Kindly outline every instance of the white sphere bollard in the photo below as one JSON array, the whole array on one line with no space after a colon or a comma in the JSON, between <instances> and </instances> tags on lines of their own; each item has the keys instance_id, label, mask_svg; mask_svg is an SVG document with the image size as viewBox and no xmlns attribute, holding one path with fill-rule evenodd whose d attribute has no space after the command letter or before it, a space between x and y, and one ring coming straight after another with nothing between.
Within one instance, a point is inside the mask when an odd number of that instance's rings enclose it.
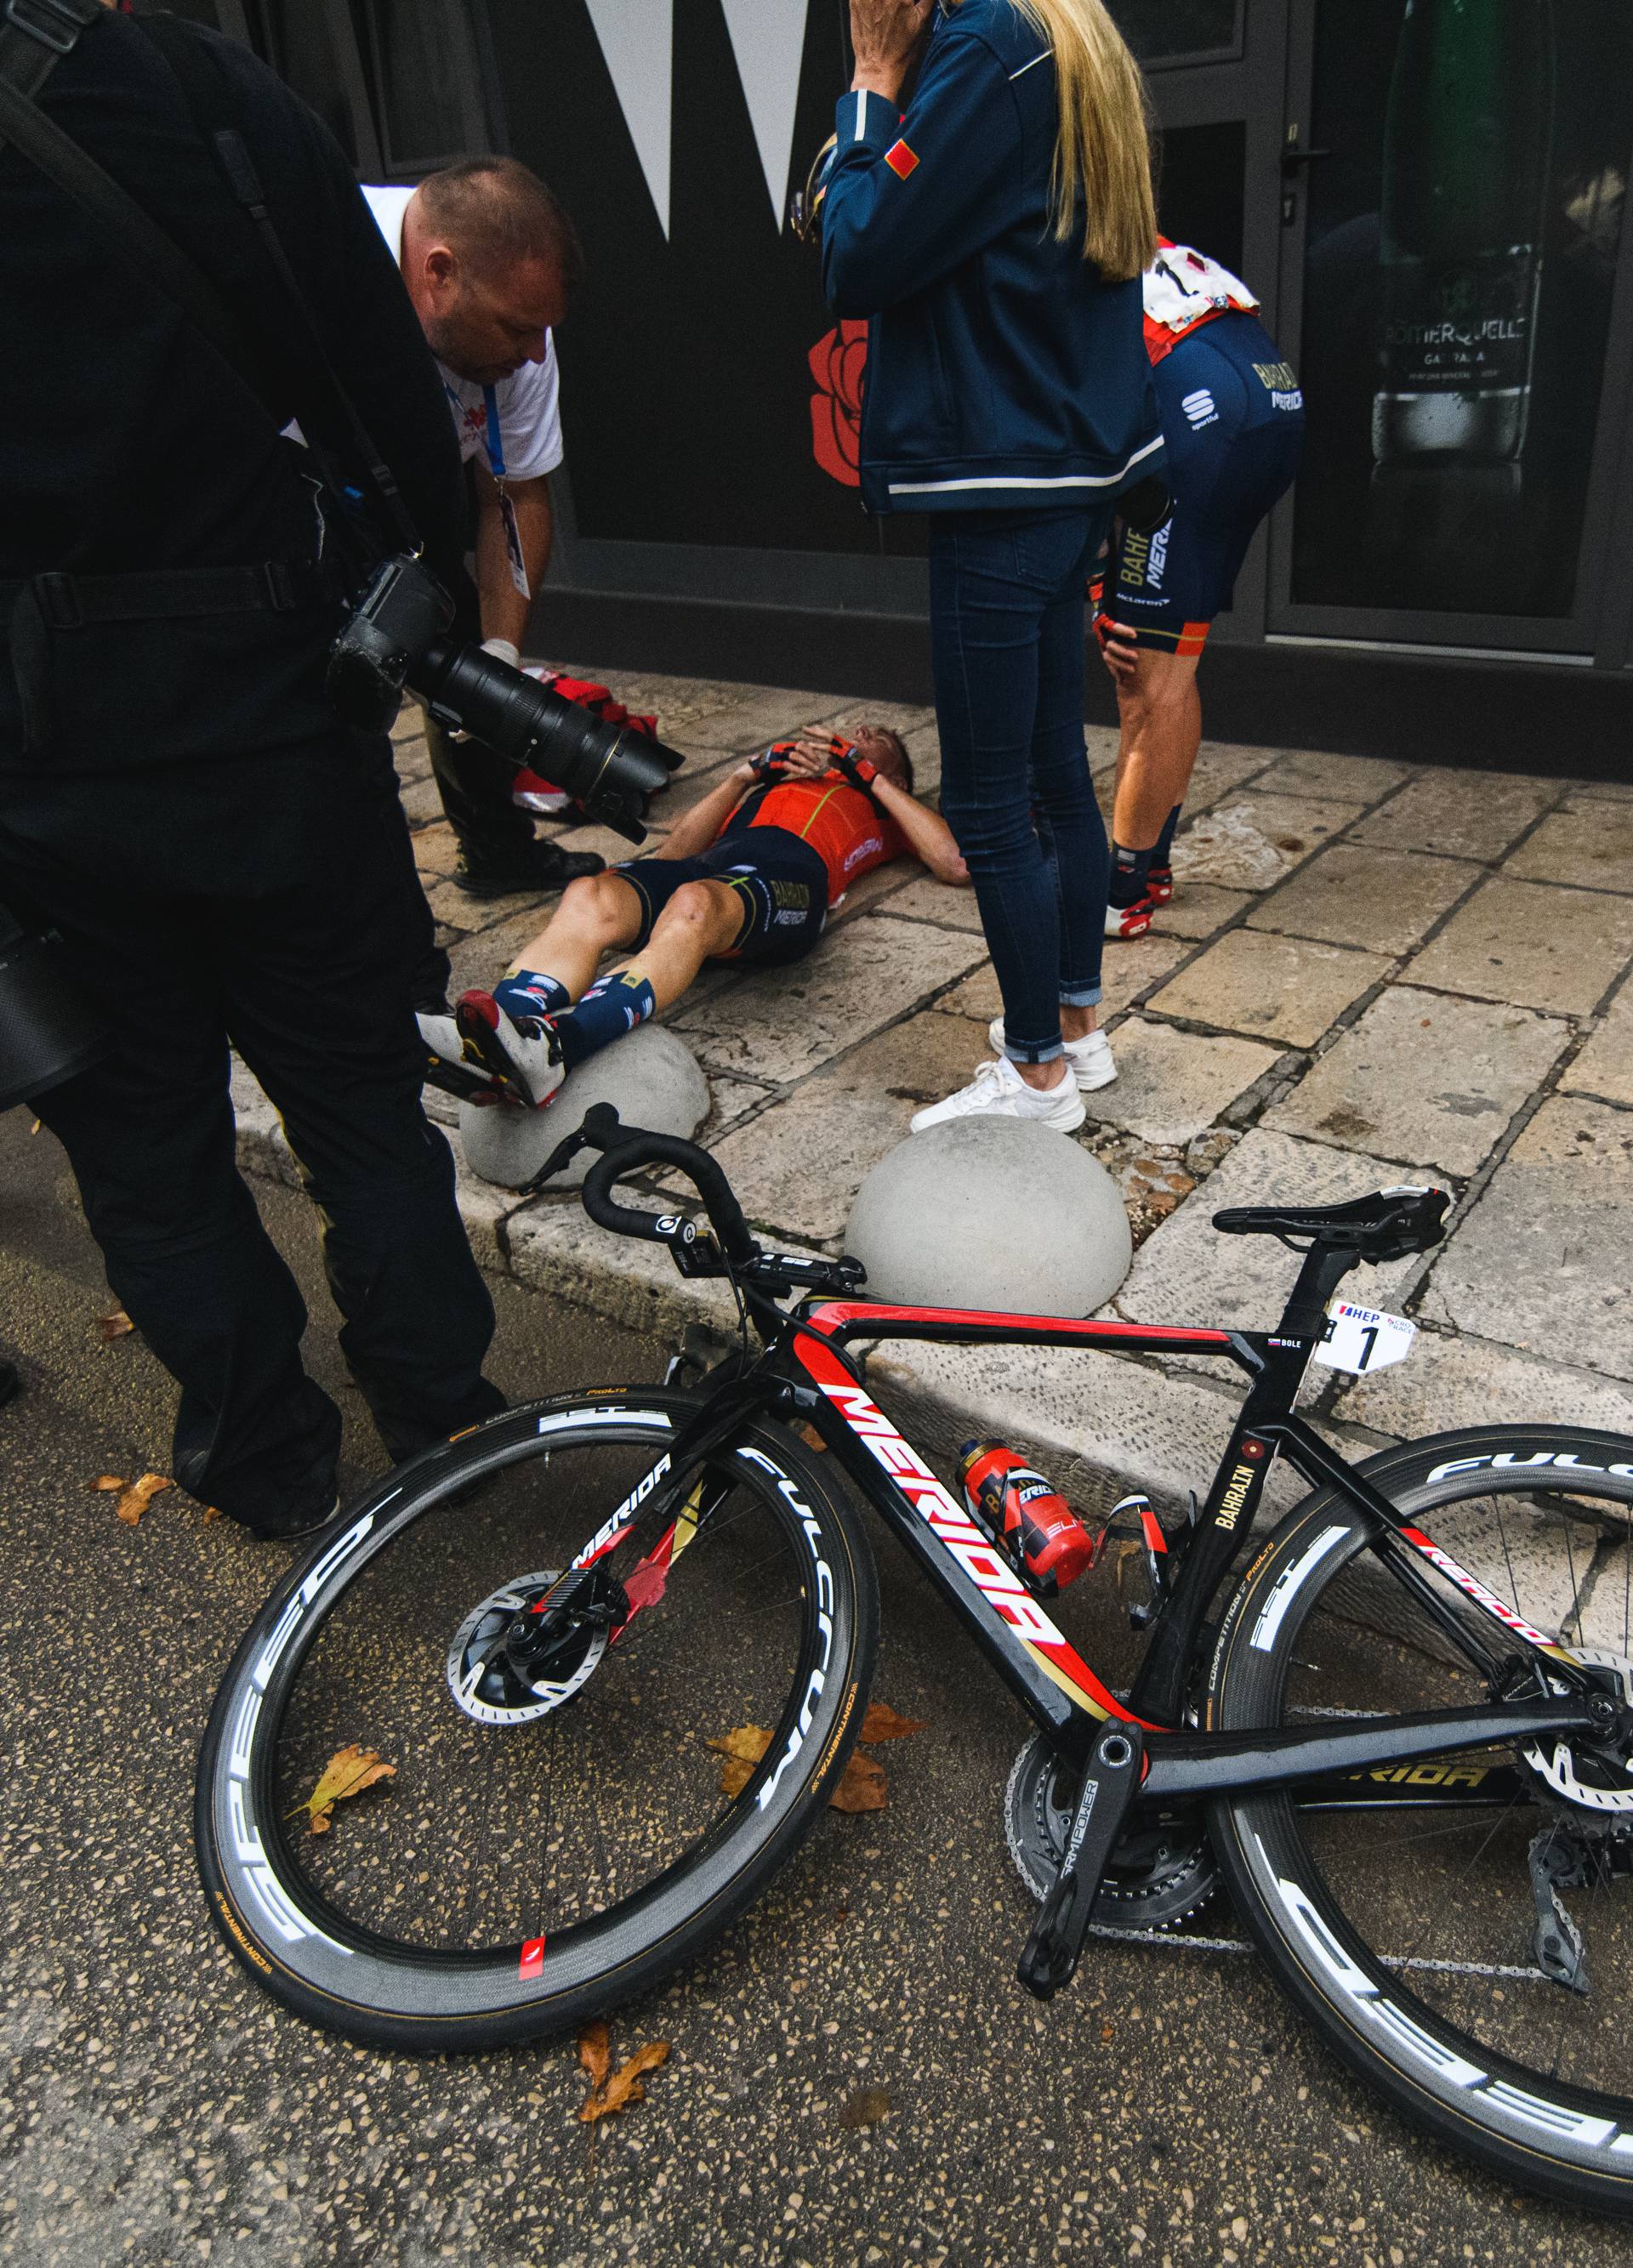
<instances>
[{"instance_id":1,"label":"white sphere bollard","mask_svg":"<svg viewBox=\"0 0 1633 2268\"><path fill-rule=\"evenodd\" d=\"M690 1138L701 1127L712 1106L709 1087L695 1058L679 1037L650 1021L599 1051L567 1078L546 1108L534 1111L512 1103L459 1106L459 1130L464 1157L472 1172L490 1182L514 1189L528 1184L558 1144L579 1126L593 1104L610 1102L625 1124ZM551 1190L578 1189L601 1152L583 1150L545 1186Z\"/></svg>"},{"instance_id":2,"label":"white sphere bollard","mask_svg":"<svg viewBox=\"0 0 1633 2268\"><path fill-rule=\"evenodd\" d=\"M907 1305L961 1307L1081 1318L1093 1313L1115 1293L1131 1266L1133 1241L1119 1187L1103 1167L1070 1138L1044 1126L993 1116L952 1121L906 1139L876 1167L860 1187L844 1245L868 1269L867 1295Z\"/></svg>"}]
</instances>

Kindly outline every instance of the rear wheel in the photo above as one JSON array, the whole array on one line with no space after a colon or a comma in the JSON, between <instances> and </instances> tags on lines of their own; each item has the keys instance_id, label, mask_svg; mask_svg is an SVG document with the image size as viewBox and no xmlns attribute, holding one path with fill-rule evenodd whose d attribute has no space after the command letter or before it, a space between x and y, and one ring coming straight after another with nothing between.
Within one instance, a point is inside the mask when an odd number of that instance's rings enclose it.
<instances>
[{"instance_id":1,"label":"rear wheel","mask_svg":"<svg viewBox=\"0 0 1633 2268\"><path fill-rule=\"evenodd\" d=\"M1213 1807L1209 1830L1233 1898L1283 1986L1337 2051L1409 2117L1511 2180L1600 2210L1633 2211L1633 1761L1552 1744L1492 1748ZM1591 1663L1622 1701L1633 1699L1633 1441L1564 1427L1488 1428L1409 1444L1368 1462L1366 1476L1500 1606ZM1379 1564L1365 1515L1326 1489L1289 1513L1251 1566L1223 1622L1210 1673L1206 1727L1217 1732L1482 1705L1494 1696L1450 1632ZM1510 1658L1516 1696L1547 1660L1503 1632L1439 1565L1414 1557L1451 1618Z\"/></svg>"},{"instance_id":2,"label":"rear wheel","mask_svg":"<svg viewBox=\"0 0 1633 2268\"><path fill-rule=\"evenodd\" d=\"M876 1637L876 1580L865 1542L809 1453L779 1425L756 1421L683 1478L680 1516L659 1549L650 1520L599 1552L596 1598L620 1607L581 1620L521 1673L506 1642L579 1557L668 1476L669 1444L696 1403L665 1389L627 1388L519 1409L402 1469L338 1522L267 1604L220 1688L201 1756L196 1819L201 1868L218 1928L258 1983L299 2014L364 2041L439 2050L490 2045L574 2025L659 1981L692 1956L752 1899L816 1818L860 1728ZM335 1807L331 1828L314 1834L305 1806L330 1760L351 1745L376 1752L395 1774ZM737 1732L738 1767L710 1744Z\"/></svg>"}]
</instances>

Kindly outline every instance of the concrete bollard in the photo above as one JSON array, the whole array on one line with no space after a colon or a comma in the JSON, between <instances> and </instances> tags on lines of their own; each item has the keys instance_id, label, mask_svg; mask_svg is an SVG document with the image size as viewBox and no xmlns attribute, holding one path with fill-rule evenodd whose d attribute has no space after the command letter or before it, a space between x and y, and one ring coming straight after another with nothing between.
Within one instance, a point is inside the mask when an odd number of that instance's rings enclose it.
<instances>
[{"instance_id":1,"label":"concrete bollard","mask_svg":"<svg viewBox=\"0 0 1633 2268\"><path fill-rule=\"evenodd\" d=\"M689 1138L704 1123L712 1104L707 1083L694 1057L679 1037L650 1021L602 1049L567 1079L547 1108L535 1111L508 1103L482 1106L462 1102L458 1127L466 1163L477 1176L502 1187L519 1188L529 1182L550 1153L597 1102L610 1102L627 1124ZM577 1189L600 1153L584 1150L546 1185L550 1190Z\"/></svg>"},{"instance_id":2,"label":"concrete bollard","mask_svg":"<svg viewBox=\"0 0 1633 2268\"><path fill-rule=\"evenodd\" d=\"M1117 1185L1103 1167L1070 1138L1042 1126L994 1117L973 1117L942 1125L906 1139L867 1175L853 1208L844 1248L868 1268L868 1293L905 1304L999 1310L1078 1318L1092 1314L1114 1294L1132 1263L1132 1242L1127 1218Z\"/></svg>"}]
</instances>

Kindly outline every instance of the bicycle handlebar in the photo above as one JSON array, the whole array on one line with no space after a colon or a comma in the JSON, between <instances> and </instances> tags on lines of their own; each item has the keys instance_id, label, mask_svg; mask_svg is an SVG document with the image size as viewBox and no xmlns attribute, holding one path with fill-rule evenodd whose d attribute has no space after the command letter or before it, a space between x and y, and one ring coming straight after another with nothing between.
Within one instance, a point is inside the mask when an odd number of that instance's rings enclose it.
<instances>
[{"instance_id":1,"label":"bicycle handlebar","mask_svg":"<svg viewBox=\"0 0 1633 2268\"><path fill-rule=\"evenodd\" d=\"M681 1138L622 1125L611 1106L602 1104L587 1112L578 1139L605 1152L587 1174L580 1194L586 1213L610 1232L661 1242L673 1242L672 1232L659 1226L661 1217L617 1203L610 1193L617 1181L648 1164L674 1166L693 1181L727 1259L741 1266L756 1258L758 1251L725 1173L706 1150Z\"/></svg>"}]
</instances>

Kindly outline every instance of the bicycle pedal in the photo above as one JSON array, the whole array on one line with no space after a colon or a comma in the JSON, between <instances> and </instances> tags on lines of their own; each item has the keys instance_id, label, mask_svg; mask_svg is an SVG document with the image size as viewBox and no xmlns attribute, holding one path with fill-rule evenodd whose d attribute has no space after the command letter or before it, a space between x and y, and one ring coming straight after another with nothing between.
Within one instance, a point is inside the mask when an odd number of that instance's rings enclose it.
<instances>
[{"instance_id":1,"label":"bicycle pedal","mask_svg":"<svg viewBox=\"0 0 1633 2268\"><path fill-rule=\"evenodd\" d=\"M1119 1722L1104 1727L1090 1754L1058 1876L1039 1912L1017 1964L1018 1980L1038 1999L1051 1999L1075 1976L1106 1867L1143 1777L1143 1739L1138 1726Z\"/></svg>"}]
</instances>

